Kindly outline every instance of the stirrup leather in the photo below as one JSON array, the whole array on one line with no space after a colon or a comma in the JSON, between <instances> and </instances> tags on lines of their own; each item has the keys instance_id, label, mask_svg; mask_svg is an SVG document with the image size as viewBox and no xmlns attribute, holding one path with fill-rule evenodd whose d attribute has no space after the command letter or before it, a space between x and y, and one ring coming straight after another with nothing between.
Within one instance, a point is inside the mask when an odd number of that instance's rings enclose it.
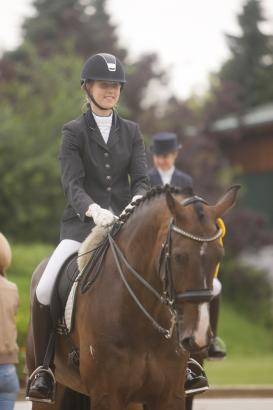
<instances>
[{"instance_id":1,"label":"stirrup leather","mask_svg":"<svg viewBox=\"0 0 273 410\"><path fill-rule=\"evenodd\" d=\"M25 400L30 401L36 402L51 403L53 404L55 401L56 384L56 380L54 374L50 368L46 368L42 366L39 366L38 368L33 371L28 380L26 390L26 395ZM49 374L52 380L53 385L52 390L51 397L47 398L48 399L37 398L29 396L29 393L32 382L42 373L46 373Z\"/></svg>"}]
</instances>

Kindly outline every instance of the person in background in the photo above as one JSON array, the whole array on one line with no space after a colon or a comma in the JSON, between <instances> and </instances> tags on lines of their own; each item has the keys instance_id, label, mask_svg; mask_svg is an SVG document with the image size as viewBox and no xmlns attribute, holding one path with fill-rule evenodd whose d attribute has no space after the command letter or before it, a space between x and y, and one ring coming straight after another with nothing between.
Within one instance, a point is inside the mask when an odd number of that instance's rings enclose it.
<instances>
[{"instance_id":1,"label":"person in background","mask_svg":"<svg viewBox=\"0 0 273 410\"><path fill-rule=\"evenodd\" d=\"M178 153L182 146L177 142L177 138L176 134L169 132L160 132L153 135L152 138L152 144L150 148L153 155L153 159L154 167L148 171L148 175L152 186L160 186L168 184L179 187L182 189L187 188L192 188L192 180L191 176L179 170L175 167L175 163Z\"/></svg>"},{"instance_id":2,"label":"person in background","mask_svg":"<svg viewBox=\"0 0 273 410\"><path fill-rule=\"evenodd\" d=\"M175 167L175 163L179 151L182 147L179 143L175 133L167 132L158 132L152 136L152 143L150 147L153 157L153 167L147 172L150 179L151 186L162 186L167 184L181 188L182 190L189 189L189 192L192 191L193 185L192 177L186 173L179 170ZM214 297L210 304L210 323L213 337L208 350L208 358L214 360L221 359L226 356L225 347L223 342L217 335L217 326L219 314L219 309L221 288L221 284L216 275L215 276L213 286ZM208 389L208 382L203 369L200 374L200 370L195 364L187 369L187 375L185 387L186 393L191 394L201 393Z\"/></svg>"},{"instance_id":3,"label":"person in background","mask_svg":"<svg viewBox=\"0 0 273 410\"><path fill-rule=\"evenodd\" d=\"M16 322L16 314L19 302L19 298L17 286L6 278L6 271L11 262L11 250L8 241L1 232L0 235L0 322L1 326L0 335L0 410L13 410L19 388L19 384L15 366L18 362L18 347L16 341L17 337Z\"/></svg>"}]
</instances>

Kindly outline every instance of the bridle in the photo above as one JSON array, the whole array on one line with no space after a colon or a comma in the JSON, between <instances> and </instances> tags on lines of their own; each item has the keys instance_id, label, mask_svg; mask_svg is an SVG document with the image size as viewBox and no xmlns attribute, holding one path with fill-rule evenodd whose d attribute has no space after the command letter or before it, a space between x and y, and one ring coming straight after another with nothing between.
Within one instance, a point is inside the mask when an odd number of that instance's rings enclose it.
<instances>
[{"instance_id":1,"label":"bridle","mask_svg":"<svg viewBox=\"0 0 273 410\"><path fill-rule=\"evenodd\" d=\"M179 234L197 242L206 243L214 241L222 236L222 228L217 225L217 231L213 236L205 238L196 236L176 226L172 217L168 227L166 239L162 246L159 262L159 275L163 272L162 278L163 286L163 293L161 294L134 269L128 262L120 249L109 232L108 234L108 240L121 278L131 296L137 305L144 314L151 322L154 327L167 338L171 338L175 324L177 323L177 303L201 303L210 302L213 296L213 290L206 288L194 290L189 289L182 293L177 293L174 288L171 264L172 232ZM171 325L169 329L163 327L153 318L140 301L129 284L122 270L121 260L128 270L136 278L159 300L159 302L168 306L171 318ZM205 200L197 196L193 196L184 200L181 204L185 206L198 202L207 204Z\"/></svg>"},{"instance_id":2,"label":"bridle","mask_svg":"<svg viewBox=\"0 0 273 410\"><path fill-rule=\"evenodd\" d=\"M176 293L173 284L173 276L170 263L171 259L172 237L172 231L176 232L176 233L195 241L202 243L212 242L221 237L222 233L221 227L217 226L217 232L213 236L205 238L194 235L178 227L174 223L173 217L170 222L165 242L162 246L159 265L159 273L162 269L162 265L164 266L163 277L163 292L169 303L174 306L179 302L198 303L210 302L213 296L213 291L207 288L205 288L194 290L188 290L182 293ZM208 204L205 200L197 196L189 197L181 203L182 206L186 206L198 202Z\"/></svg>"}]
</instances>

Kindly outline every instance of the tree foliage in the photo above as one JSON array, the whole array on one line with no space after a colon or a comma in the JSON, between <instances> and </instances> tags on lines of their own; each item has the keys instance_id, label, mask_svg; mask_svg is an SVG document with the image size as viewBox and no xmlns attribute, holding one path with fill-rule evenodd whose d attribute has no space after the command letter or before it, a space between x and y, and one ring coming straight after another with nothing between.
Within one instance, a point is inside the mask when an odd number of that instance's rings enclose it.
<instances>
[{"instance_id":1,"label":"tree foliage","mask_svg":"<svg viewBox=\"0 0 273 410\"><path fill-rule=\"evenodd\" d=\"M120 46L116 29L107 10L107 0L34 0L35 14L24 21L22 44L14 50L5 52L0 59L0 95L2 103L0 137L1 172L0 201L0 229L14 237L26 240L57 240L59 221L64 201L60 181L57 157L61 128L64 123L80 114L83 101L79 85L80 72L84 60L92 54L103 51L113 53L126 63L127 82L119 106L119 112L124 116L139 122L146 138L161 130L174 131L184 146L177 165L194 176L196 191L208 199L215 198L222 189L221 176L233 175L228 170L227 164L217 146L203 131L213 119L230 112L239 112L250 105L266 101L273 97L272 72L272 37L261 33L260 24L263 20L261 8L257 0L248 0L239 19L241 36L227 36L231 52L231 56L218 73L211 76L211 89L209 101L199 100L194 96L186 102L172 95L165 104L159 98L150 106L144 105L151 89L159 95L158 89L167 82L168 78L161 66L157 55L153 53L144 54L133 61L129 59L127 50ZM195 137L188 131L195 127Z\"/></svg>"},{"instance_id":2,"label":"tree foliage","mask_svg":"<svg viewBox=\"0 0 273 410\"><path fill-rule=\"evenodd\" d=\"M103 51L115 54L122 60L126 59L127 51L120 47L115 27L111 22L106 7L106 0L34 0L35 15L26 19L23 26L23 42L17 49L11 52L5 52L0 60L0 96L2 101L0 139L0 153L1 157L0 170L2 176L0 190L0 229L16 239L54 241L58 240L59 222L64 203L57 160L61 129L64 123L81 114L83 99L80 87L80 73L84 60L94 53ZM122 96L119 111L122 115L137 120L140 115L140 107L150 81L157 77L159 81L163 73L156 69L157 55L147 53L132 64L126 66L130 86Z\"/></svg>"},{"instance_id":3,"label":"tree foliage","mask_svg":"<svg viewBox=\"0 0 273 410\"><path fill-rule=\"evenodd\" d=\"M273 74L273 36L262 32L262 24L266 21L260 0L247 0L244 5L242 11L237 18L241 34L237 35L226 34L226 39L230 52L230 57L223 64L220 70L211 77L211 91L210 100L205 108L207 116L210 120L232 113L241 113L252 107L265 103L271 102L273 98L273 86L271 81Z\"/></svg>"},{"instance_id":4,"label":"tree foliage","mask_svg":"<svg viewBox=\"0 0 273 410\"><path fill-rule=\"evenodd\" d=\"M59 169L57 158L62 124L80 114L83 101L78 85L75 81L81 64L81 60L67 53L66 57L53 56L45 60L40 59L33 48L29 47L28 51L31 55L32 66L30 71L24 64L20 64L17 68L22 75L30 75L32 82L23 83L19 80L6 84L1 84L0 93L6 97L0 115L1 120L0 139L0 172L2 176L0 188L0 214L1 230L19 239L26 240L36 239L45 240L56 240L58 236L58 228L60 216L64 200L60 184ZM15 103L11 102L15 94Z\"/></svg>"},{"instance_id":5,"label":"tree foliage","mask_svg":"<svg viewBox=\"0 0 273 410\"><path fill-rule=\"evenodd\" d=\"M85 56L89 56L90 52L94 53L104 51L116 54L123 59L126 55L126 51L118 46L118 39L115 26L110 21L110 17L106 10L106 0L87 0L83 1L75 0L35 0L34 5L36 12L36 16L26 19L23 27L25 39L35 45L40 55L45 56L64 52L67 40L74 42L76 53Z\"/></svg>"}]
</instances>

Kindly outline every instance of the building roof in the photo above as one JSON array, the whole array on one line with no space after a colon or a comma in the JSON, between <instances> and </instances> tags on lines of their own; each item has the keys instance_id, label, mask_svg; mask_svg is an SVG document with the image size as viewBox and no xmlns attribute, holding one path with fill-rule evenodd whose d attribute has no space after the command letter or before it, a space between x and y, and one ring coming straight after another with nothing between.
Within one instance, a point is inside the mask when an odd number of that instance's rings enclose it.
<instances>
[{"instance_id":1,"label":"building roof","mask_svg":"<svg viewBox=\"0 0 273 410\"><path fill-rule=\"evenodd\" d=\"M241 116L235 115L231 115L220 119L215 121L211 127L211 131L215 132L230 131L238 129L240 127L248 128L250 127L268 124L273 123L273 103L261 105L250 110Z\"/></svg>"}]
</instances>

